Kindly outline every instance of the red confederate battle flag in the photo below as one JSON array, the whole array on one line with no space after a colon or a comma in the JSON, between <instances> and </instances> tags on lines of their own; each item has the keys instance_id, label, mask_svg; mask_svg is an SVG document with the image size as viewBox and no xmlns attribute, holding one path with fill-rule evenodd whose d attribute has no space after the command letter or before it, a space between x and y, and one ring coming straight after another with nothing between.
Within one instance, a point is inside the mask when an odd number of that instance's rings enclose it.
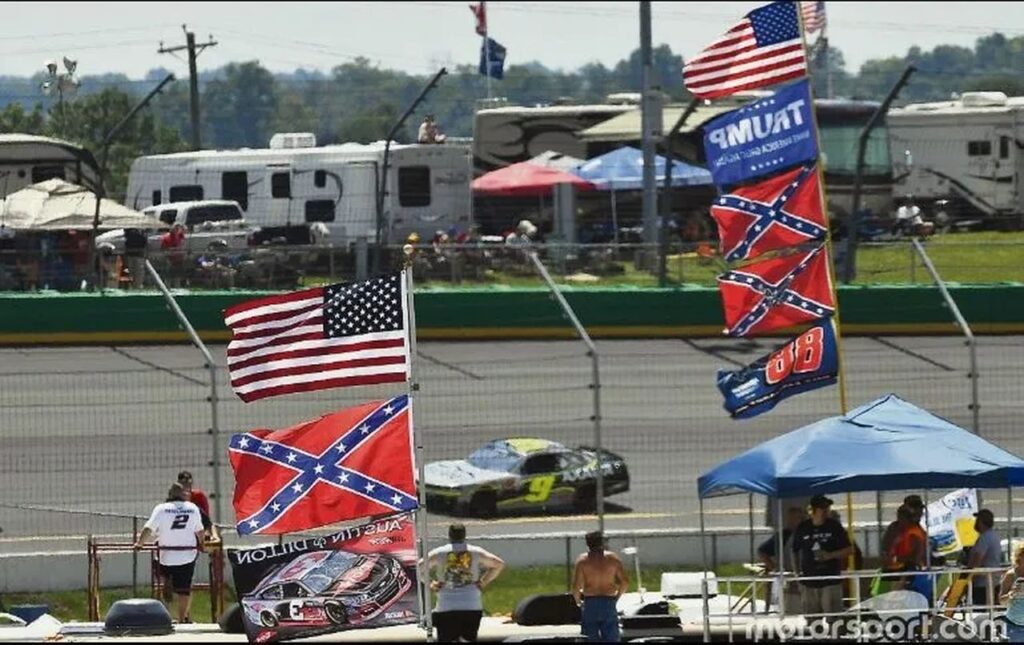
<instances>
[{"instance_id":1,"label":"red confederate battle flag","mask_svg":"<svg viewBox=\"0 0 1024 645\"><path fill-rule=\"evenodd\" d=\"M728 336L749 336L768 333L780 329L830 316L835 312L832 290L826 263L827 257L823 245L811 251L758 262L725 273L718 277Z\"/></svg>"},{"instance_id":2,"label":"red confederate battle flag","mask_svg":"<svg viewBox=\"0 0 1024 645\"><path fill-rule=\"evenodd\" d=\"M469 7L476 18L476 33L481 36L487 36L487 30L486 7L486 2L482 1L474 5L470 3Z\"/></svg>"},{"instance_id":3,"label":"red confederate battle flag","mask_svg":"<svg viewBox=\"0 0 1024 645\"><path fill-rule=\"evenodd\" d=\"M718 225L722 256L729 262L753 258L766 252L794 246L813 241L824 240L826 231L821 206L821 197L816 164L800 167L758 183L742 187L719 197L711 207L711 213Z\"/></svg>"},{"instance_id":4,"label":"red confederate battle flag","mask_svg":"<svg viewBox=\"0 0 1024 645\"><path fill-rule=\"evenodd\" d=\"M409 401L407 394L385 401L377 401L346 409L281 430L261 429L233 435L229 445L229 456L236 480L234 504L238 534L280 534L313 529L352 519L385 515L413 510L418 507L414 482Z\"/></svg>"}]
</instances>

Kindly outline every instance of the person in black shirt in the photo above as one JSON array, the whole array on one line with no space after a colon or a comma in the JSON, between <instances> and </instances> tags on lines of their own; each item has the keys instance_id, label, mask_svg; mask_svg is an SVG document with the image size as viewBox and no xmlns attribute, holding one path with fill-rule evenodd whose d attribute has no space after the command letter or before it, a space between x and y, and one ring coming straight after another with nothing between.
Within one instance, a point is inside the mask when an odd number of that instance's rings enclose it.
<instances>
[{"instance_id":1,"label":"person in black shirt","mask_svg":"<svg viewBox=\"0 0 1024 645\"><path fill-rule=\"evenodd\" d=\"M847 534L840 521L830 517L832 500L822 495L816 495L810 499L810 517L797 526L792 541L792 548L795 554L800 576L837 576L832 579L801 581L801 603L804 614L838 613L843 610L842 595L842 582L839 577L843 560L851 554L852 547Z\"/></svg>"}]
</instances>

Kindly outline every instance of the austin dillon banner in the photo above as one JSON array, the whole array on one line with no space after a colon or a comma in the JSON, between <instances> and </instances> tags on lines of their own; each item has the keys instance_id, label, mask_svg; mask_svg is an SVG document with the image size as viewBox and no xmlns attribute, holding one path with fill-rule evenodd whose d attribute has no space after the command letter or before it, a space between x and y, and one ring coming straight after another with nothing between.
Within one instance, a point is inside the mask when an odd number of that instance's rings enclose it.
<instances>
[{"instance_id":1,"label":"austin dillon banner","mask_svg":"<svg viewBox=\"0 0 1024 645\"><path fill-rule=\"evenodd\" d=\"M341 631L413 623L418 620L417 583L414 522L412 514L401 514L345 529L335 534L257 548L228 550L237 596L241 605L246 633L250 642L271 642Z\"/></svg>"},{"instance_id":2,"label":"austin dillon banner","mask_svg":"<svg viewBox=\"0 0 1024 645\"><path fill-rule=\"evenodd\" d=\"M714 184L720 187L732 185L785 169L799 163L816 160L818 153L814 132L808 81L804 80L778 90L770 96L718 117L704 126L704 144L708 168L712 175Z\"/></svg>"}]
</instances>

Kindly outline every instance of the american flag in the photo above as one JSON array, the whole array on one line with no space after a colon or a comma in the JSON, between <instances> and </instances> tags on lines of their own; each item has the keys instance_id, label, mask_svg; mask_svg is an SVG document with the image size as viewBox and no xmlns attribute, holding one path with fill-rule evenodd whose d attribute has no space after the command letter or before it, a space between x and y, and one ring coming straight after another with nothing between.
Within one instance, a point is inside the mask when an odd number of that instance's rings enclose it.
<instances>
[{"instance_id":1,"label":"american flag","mask_svg":"<svg viewBox=\"0 0 1024 645\"><path fill-rule=\"evenodd\" d=\"M710 99L726 96L739 92L800 78L806 75L807 65L795 1L778 1L755 9L725 34L684 65L683 75L686 88L696 97Z\"/></svg>"},{"instance_id":2,"label":"american flag","mask_svg":"<svg viewBox=\"0 0 1024 645\"><path fill-rule=\"evenodd\" d=\"M409 364L408 326L406 320L404 272L365 281L331 285L245 302L225 310L225 325L233 331L227 350L227 360L232 388L242 400L248 402L271 396L339 387L406 381Z\"/></svg>"},{"instance_id":3,"label":"american flag","mask_svg":"<svg viewBox=\"0 0 1024 645\"><path fill-rule=\"evenodd\" d=\"M805 33L814 33L824 28L827 24L824 0L801 1L801 8Z\"/></svg>"}]
</instances>

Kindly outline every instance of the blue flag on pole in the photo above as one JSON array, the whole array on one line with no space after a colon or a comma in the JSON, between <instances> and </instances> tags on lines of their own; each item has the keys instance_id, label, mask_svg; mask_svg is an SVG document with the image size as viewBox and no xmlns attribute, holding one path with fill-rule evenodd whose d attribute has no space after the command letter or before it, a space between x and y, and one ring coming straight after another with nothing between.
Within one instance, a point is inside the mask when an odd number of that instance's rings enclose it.
<instances>
[{"instance_id":1,"label":"blue flag on pole","mask_svg":"<svg viewBox=\"0 0 1024 645\"><path fill-rule=\"evenodd\" d=\"M803 80L777 91L772 95L718 117L704 126L704 145L708 167L717 186L731 185L779 171L803 162L815 160L819 154L813 130L812 107L808 82Z\"/></svg>"},{"instance_id":2,"label":"blue flag on pole","mask_svg":"<svg viewBox=\"0 0 1024 645\"><path fill-rule=\"evenodd\" d=\"M479 73L499 80L503 78L503 68L506 56L506 48L490 37L484 37L481 48L479 68Z\"/></svg>"},{"instance_id":3,"label":"blue flag on pole","mask_svg":"<svg viewBox=\"0 0 1024 645\"><path fill-rule=\"evenodd\" d=\"M723 406L733 418L741 419L753 417L770 410L783 400L794 395L834 384L837 380L838 362L835 334L832 318L822 320L781 347L741 370L734 371L718 370L717 384L725 399Z\"/></svg>"}]
</instances>

